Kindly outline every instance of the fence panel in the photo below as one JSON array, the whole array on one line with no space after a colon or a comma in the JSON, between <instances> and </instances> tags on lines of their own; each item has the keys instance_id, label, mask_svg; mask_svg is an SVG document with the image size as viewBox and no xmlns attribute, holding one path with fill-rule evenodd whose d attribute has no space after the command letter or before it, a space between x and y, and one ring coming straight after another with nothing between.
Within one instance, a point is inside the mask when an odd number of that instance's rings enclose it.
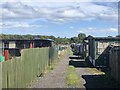
<instances>
[{"instance_id":1,"label":"fence panel","mask_svg":"<svg viewBox=\"0 0 120 90\"><path fill-rule=\"evenodd\" d=\"M49 64L51 64L57 61L58 59L58 52L57 47L50 47L49 52Z\"/></svg>"},{"instance_id":2,"label":"fence panel","mask_svg":"<svg viewBox=\"0 0 120 90\"><path fill-rule=\"evenodd\" d=\"M7 88L7 62L2 62L2 88Z\"/></svg>"},{"instance_id":3,"label":"fence panel","mask_svg":"<svg viewBox=\"0 0 120 90\"><path fill-rule=\"evenodd\" d=\"M45 71L45 70L48 66L48 62L51 57L51 61L57 60L57 50L52 47L53 48L40 48L24 49L22 52L21 57L14 58L10 60L4 62L0 62L0 69L2 68L2 70L0 70L0 78L1 76L0 81L1 81L0 84L0 88L24 88L28 86L35 78ZM2 85L1 87L1 82L2 84ZM2 76L1 74L2 72Z\"/></svg>"},{"instance_id":4,"label":"fence panel","mask_svg":"<svg viewBox=\"0 0 120 90\"><path fill-rule=\"evenodd\" d=\"M110 58L109 64L111 71L111 77L112 75L114 79L115 78L120 84L120 76L119 78L120 74L120 47L113 47L110 51L110 56L109 54Z\"/></svg>"},{"instance_id":5,"label":"fence panel","mask_svg":"<svg viewBox=\"0 0 120 90\"><path fill-rule=\"evenodd\" d=\"M2 63L0 61L0 90L2 89Z\"/></svg>"}]
</instances>

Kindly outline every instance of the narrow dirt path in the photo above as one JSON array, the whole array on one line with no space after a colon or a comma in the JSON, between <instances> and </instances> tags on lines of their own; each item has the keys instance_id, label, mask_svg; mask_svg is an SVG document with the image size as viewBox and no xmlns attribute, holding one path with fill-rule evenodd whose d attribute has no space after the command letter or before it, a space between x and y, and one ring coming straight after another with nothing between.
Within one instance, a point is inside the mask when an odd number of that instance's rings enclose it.
<instances>
[{"instance_id":1,"label":"narrow dirt path","mask_svg":"<svg viewBox=\"0 0 120 90\"><path fill-rule=\"evenodd\" d=\"M69 56L68 55L66 56L61 60L60 61L57 66L56 66L54 70L51 71L51 72L44 76L39 78L35 84L30 87L31 88L66 88L67 86L65 82L66 69L68 65L69 61L69 57L68 59Z\"/></svg>"},{"instance_id":2,"label":"narrow dirt path","mask_svg":"<svg viewBox=\"0 0 120 90\"><path fill-rule=\"evenodd\" d=\"M93 68L86 64L85 60L83 59L73 59L69 58L69 55L68 55L66 56L61 60L60 61L54 70L53 70L49 73L42 77L39 77L37 81L30 87L28 88L68 88L68 87L65 80L66 74L66 69L68 66L69 65L73 65L76 69L76 71L80 77L80 84L75 88L83 88L88 90L90 88L110 88L108 87L113 86L111 85L113 84L108 81L103 80L106 78L104 78L105 74L103 72L99 71L94 68ZM74 57L73 55L72 57Z\"/></svg>"}]
</instances>

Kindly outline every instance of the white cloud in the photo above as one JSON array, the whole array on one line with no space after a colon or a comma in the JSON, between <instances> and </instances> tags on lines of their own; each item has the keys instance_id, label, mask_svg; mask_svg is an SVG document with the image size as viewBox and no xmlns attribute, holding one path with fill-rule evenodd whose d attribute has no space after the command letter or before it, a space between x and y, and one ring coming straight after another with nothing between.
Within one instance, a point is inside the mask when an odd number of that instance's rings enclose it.
<instances>
[{"instance_id":1,"label":"white cloud","mask_svg":"<svg viewBox=\"0 0 120 90\"><path fill-rule=\"evenodd\" d=\"M19 1L26 2L89 2L93 1L96 2L118 2L120 0L58 0L60 1L56 0L33 0L35 1L31 0L2 0L2 2L8 2L6 1L13 2Z\"/></svg>"},{"instance_id":2,"label":"white cloud","mask_svg":"<svg viewBox=\"0 0 120 90\"><path fill-rule=\"evenodd\" d=\"M93 34L93 33L96 34L109 33L115 33L113 32L117 33L118 31L118 29L116 28L97 28L90 27L86 28L82 28L76 32L80 33Z\"/></svg>"},{"instance_id":3,"label":"white cloud","mask_svg":"<svg viewBox=\"0 0 120 90\"><path fill-rule=\"evenodd\" d=\"M87 15L87 18L93 18L97 19L110 20L117 20L118 13L117 15L117 9L114 9L110 7L106 6L99 5L91 3L84 3L80 5L80 9ZM87 7L85 6L89 6L89 8Z\"/></svg>"},{"instance_id":4,"label":"white cloud","mask_svg":"<svg viewBox=\"0 0 120 90\"><path fill-rule=\"evenodd\" d=\"M49 20L53 22L60 22L60 23L72 21L79 20L91 20L95 19L104 20L108 20L112 21L113 20L117 20L117 10L110 7L99 5L96 4L91 2L84 3L80 3L74 4L72 6L72 3L65 6L65 5L58 7L56 4L56 7L50 7L52 6L46 7L33 7L26 3L25 5L24 1L22 2L16 2L12 1L14 2L8 2L1 4L3 6L0 6L0 28L4 29L5 28L33 28L41 27L41 25L30 24L29 22L24 22L24 20L31 20L31 21L35 19L44 19ZM79 32L87 32L85 33L95 32L96 30L97 29L91 27L86 31L84 30ZM110 29L105 31L116 32L117 30L113 28L112 28ZM100 32L104 32L104 30L99 30ZM38 4L41 5L41 3L36 3L38 6ZM70 29L74 28L71 25ZM20 20L21 22L18 21ZM5 22L2 22L3 21Z\"/></svg>"},{"instance_id":5,"label":"white cloud","mask_svg":"<svg viewBox=\"0 0 120 90\"><path fill-rule=\"evenodd\" d=\"M25 19L34 18L38 15L36 15L36 11L31 7L30 7L27 5L25 5L19 2L14 2L12 3L8 2L1 5L3 6L0 8L0 14L2 17L2 19Z\"/></svg>"},{"instance_id":6,"label":"white cloud","mask_svg":"<svg viewBox=\"0 0 120 90\"><path fill-rule=\"evenodd\" d=\"M72 29L75 27L71 26L68 28Z\"/></svg>"},{"instance_id":7,"label":"white cloud","mask_svg":"<svg viewBox=\"0 0 120 90\"><path fill-rule=\"evenodd\" d=\"M72 6L71 5L62 7L50 8L52 7L32 7L19 2L11 2L13 3L8 2L6 3L4 3L0 10L0 14L2 17L2 19L31 19L42 18L47 19L53 21L59 22L63 22L73 20L90 19L88 20L93 19L110 20L117 20L117 10L110 7L99 5L98 5L94 3L88 2L90 3L78 3L78 5Z\"/></svg>"},{"instance_id":8,"label":"white cloud","mask_svg":"<svg viewBox=\"0 0 120 90\"><path fill-rule=\"evenodd\" d=\"M110 31L117 32L118 32L118 29L116 28L110 28Z\"/></svg>"},{"instance_id":9,"label":"white cloud","mask_svg":"<svg viewBox=\"0 0 120 90\"><path fill-rule=\"evenodd\" d=\"M97 36L111 36L109 35L114 36L118 35L118 31L117 28L96 28L90 29L86 28L82 28L75 33L85 33L88 37L88 35Z\"/></svg>"},{"instance_id":10,"label":"white cloud","mask_svg":"<svg viewBox=\"0 0 120 90\"><path fill-rule=\"evenodd\" d=\"M93 30L94 28L93 27L89 27L88 30Z\"/></svg>"},{"instance_id":11,"label":"white cloud","mask_svg":"<svg viewBox=\"0 0 120 90\"><path fill-rule=\"evenodd\" d=\"M21 22L3 22L5 23L0 23L0 28L4 29L5 28L39 28L43 26L41 25L29 24L30 23L24 22L25 23Z\"/></svg>"}]
</instances>

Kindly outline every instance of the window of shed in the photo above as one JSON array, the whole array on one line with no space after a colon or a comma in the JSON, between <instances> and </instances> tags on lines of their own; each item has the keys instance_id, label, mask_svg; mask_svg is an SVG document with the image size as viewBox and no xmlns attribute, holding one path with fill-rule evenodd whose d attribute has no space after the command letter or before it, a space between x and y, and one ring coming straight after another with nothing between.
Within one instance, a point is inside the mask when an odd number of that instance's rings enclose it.
<instances>
[{"instance_id":1,"label":"window of shed","mask_svg":"<svg viewBox=\"0 0 120 90\"><path fill-rule=\"evenodd\" d=\"M4 43L4 48L9 48L9 43L7 42Z\"/></svg>"}]
</instances>

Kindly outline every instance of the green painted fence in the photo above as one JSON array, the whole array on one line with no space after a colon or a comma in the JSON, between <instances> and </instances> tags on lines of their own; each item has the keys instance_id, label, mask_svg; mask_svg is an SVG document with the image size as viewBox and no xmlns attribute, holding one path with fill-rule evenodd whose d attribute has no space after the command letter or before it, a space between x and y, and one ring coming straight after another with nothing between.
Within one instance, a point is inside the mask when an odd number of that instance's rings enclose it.
<instances>
[{"instance_id":1,"label":"green painted fence","mask_svg":"<svg viewBox=\"0 0 120 90\"><path fill-rule=\"evenodd\" d=\"M54 47L50 47L49 52L49 64L51 64L57 62L58 58L58 47L56 46Z\"/></svg>"},{"instance_id":2,"label":"green painted fence","mask_svg":"<svg viewBox=\"0 0 120 90\"><path fill-rule=\"evenodd\" d=\"M53 61L56 59L57 59L57 50L51 47L52 48L40 48L28 49L24 49L22 52L21 57L17 58L14 58L10 60L4 62L0 62L0 67L2 64L2 77L0 73L0 75L2 78L2 79L0 83L1 84L2 82L2 86L0 85L0 89L3 88L24 88L28 86L31 82L37 78L37 76L41 75L47 67L49 64L48 65L50 58L52 62Z\"/></svg>"},{"instance_id":3,"label":"green painted fence","mask_svg":"<svg viewBox=\"0 0 120 90\"><path fill-rule=\"evenodd\" d=\"M2 89L2 65L0 61L0 90Z\"/></svg>"}]
</instances>

